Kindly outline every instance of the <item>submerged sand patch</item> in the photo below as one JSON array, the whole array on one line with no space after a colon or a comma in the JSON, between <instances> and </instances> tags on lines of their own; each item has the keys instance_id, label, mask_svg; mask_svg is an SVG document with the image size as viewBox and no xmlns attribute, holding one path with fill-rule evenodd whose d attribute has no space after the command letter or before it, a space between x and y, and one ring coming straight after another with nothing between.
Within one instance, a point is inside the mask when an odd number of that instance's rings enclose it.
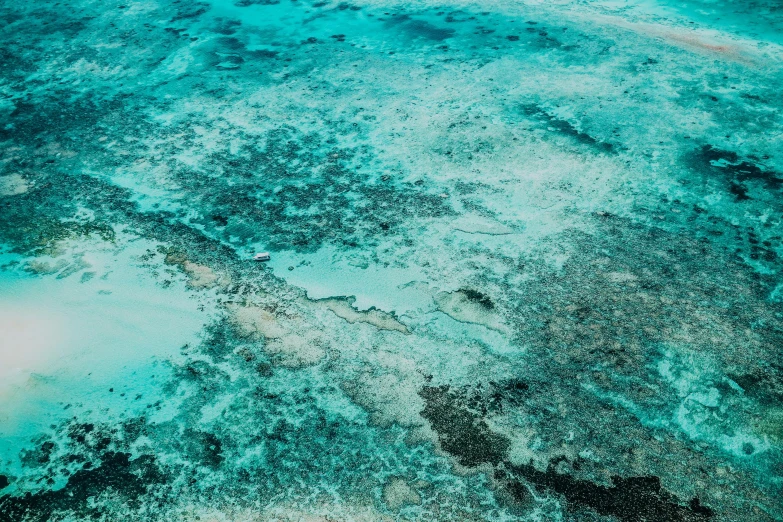
<instances>
[{"instance_id":1,"label":"submerged sand patch","mask_svg":"<svg viewBox=\"0 0 783 522\"><path fill-rule=\"evenodd\" d=\"M207 289L217 287L225 288L231 284L231 278L226 274L217 273L210 267L193 262L187 259L184 253L169 249L170 250L163 249L166 264L179 266L188 278L187 286L192 289Z\"/></svg>"},{"instance_id":2,"label":"submerged sand patch","mask_svg":"<svg viewBox=\"0 0 783 522\"><path fill-rule=\"evenodd\" d=\"M395 519L379 512L374 506L358 501L349 499L339 504L315 501L312 505L293 504L288 501L261 509L241 508L233 509L229 508L221 510L195 507L188 509L180 516L174 519L181 522L329 522L352 520L358 520L370 522L391 522Z\"/></svg>"},{"instance_id":3,"label":"submerged sand patch","mask_svg":"<svg viewBox=\"0 0 783 522\"><path fill-rule=\"evenodd\" d=\"M27 192L31 185L26 179L19 174L9 174L11 175L0 176L0 196L11 196L23 194Z\"/></svg>"},{"instance_id":4,"label":"submerged sand patch","mask_svg":"<svg viewBox=\"0 0 783 522\"><path fill-rule=\"evenodd\" d=\"M467 215L456 218L451 225L453 229L470 234L495 235L507 235L513 233L513 230L500 222L473 215Z\"/></svg>"},{"instance_id":5,"label":"submerged sand patch","mask_svg":"<svg viewBox=\"0 0 783 522\"><path fill-rule=\"evenodd\" d=\"M498 312L484 300L474 298L473 295L478 293L467 290L459 290L452 292L439 292L434 297L435 302L439 310L446 314L457 321L481 325L505 334L511 333Z\"/></svg>"},{"instance_id":6,"label":"submerged sand patch","mask_svg":"<svg viewBox=\"0 0 783 522\"><path fill-rule=\"evenodd\" d=\"M46 371L61 355L59 347L63 344L66 333L66 320L63 315L49 312L43 314L34 309L5 305L0 308L0 398L9 391L10 387L23 384L32 372Z\"/></svg>"},{"instance_id":7,"label":"submerged sand patch","mask_svg":"<svg viewBox=\"0 0 783 522\"><path fill-rule=\"evenodd\" d=\"M345 298L330 298L313 301L316 305L321 305L332 312L339 317L352 324L359 322L367 323L383 330L396 331L406 334L410 334L409 329L403 324L397 320L393 314L381 311L373 307L365 311L360 311L353 307L356 300L355 296Z\"/></svg>"},{"instance_id":8,"label":"submerged sand patch","mask_svg":"<svg viewBox=\"0 0 783 522\"><path fill-rule=\"evenodd\" d=\"M188 277L188 287L195 289L210 288L215 286L225 278L222 277L217 274L210 268L206 266L197 264L189 261L185 261L182 266Z\"/></svg>"},{"instance_id":9,"label":"submerged sand patch","mask_svg":"<svg viewBox=\"0 0 783 522\"><path fill-rule=\"evenodd\" d=\"M421 497L418 492L414 489L401 477L394 477L384 486L382 496L384 502L391 510L396 511L408 505L417 505L421 504Z\"/></svg>"},{"instance_id":10,"label":"submerged sand patch","mask_svg":"<svg viewBox=\"0 0 783 522\"><path fill-rule=\"evenodd\" d=\"M240 304L230 303L225 306L230 314L231 320L242 334L252 338L266 340L264 348L267 353L278 356L278 364L289 367L297 367L313 365L322 360L326 353L322 346L321 335L317 330L292 323L297 323L296 319L292 320L283 320L273 313L262 307L250 304Z\"/></svg>"}]
</instances>

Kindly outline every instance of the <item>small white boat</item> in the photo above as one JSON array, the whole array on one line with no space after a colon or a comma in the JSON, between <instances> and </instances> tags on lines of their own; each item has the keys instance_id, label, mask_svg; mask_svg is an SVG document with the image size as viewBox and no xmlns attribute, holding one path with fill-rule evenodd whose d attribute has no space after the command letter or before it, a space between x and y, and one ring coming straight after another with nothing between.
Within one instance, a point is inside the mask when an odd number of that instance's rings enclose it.
<instances>
[{"instance_id":1,"label":"small white boat","mask_svg":"<svg viewBox=\"0 0 783 522\"><path fill-rule=\"evenodd\" d=\"M256 253L252 258L256 261L268 261L272 258L271 257L270 253L266 252L259 252L261 253Z\"/></svg>"}]
</instances>

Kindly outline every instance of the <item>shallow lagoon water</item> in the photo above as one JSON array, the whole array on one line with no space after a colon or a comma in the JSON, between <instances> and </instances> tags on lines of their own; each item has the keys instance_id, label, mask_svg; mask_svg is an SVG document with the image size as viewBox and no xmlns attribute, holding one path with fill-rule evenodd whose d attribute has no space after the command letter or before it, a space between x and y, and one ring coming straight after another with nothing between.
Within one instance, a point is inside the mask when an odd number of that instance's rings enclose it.
<instances>
[{"instance_id":1,"label":"shallow lagoon water","mask_svg":"<svg viewBox=\"0 0 783 522\"><path fill-rule=\"evenodd\" d=\"M0 358L0 520L437 520L722 521L783 519L783 340L781 98L783 17L776 2L469 1L351 2L247 0L99 2L0 2ZM250 261L256 251L272 252L269 264Z\"/></svg>"},{"instance_id":2,"label":"shallow lagoon water","mask_svg":"<svg viewBox=\"0 0 783 522\"><path fill-rule=\"evenodd\" d=\"M144 413L146 401L165 400L162 386L171 376L170 367L164 363L180 356L180 347L200 342L200 331L210 319L205 304L185 288L185 282L180 280L179 289L163 288L139 259L158 245L138 240L123 247L98 241L64 246L62 255L23 265L10 254L2 276L4 301L0 356L2 360L2 386L0 390L4 406L0 420L0 433L4 442L0 456L9 471L25 473L18 459L31 440L51 431L51 427L80 415L119 419ZM69 257L72 263L62 262Z\"/></svg>"}]
</instances>

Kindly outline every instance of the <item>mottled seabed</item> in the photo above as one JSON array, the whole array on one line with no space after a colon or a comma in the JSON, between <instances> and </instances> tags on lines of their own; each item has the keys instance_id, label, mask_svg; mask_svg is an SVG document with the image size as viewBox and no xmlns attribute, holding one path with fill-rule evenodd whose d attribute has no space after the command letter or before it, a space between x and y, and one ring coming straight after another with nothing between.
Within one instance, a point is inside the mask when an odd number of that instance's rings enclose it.
<instances>
[{"instance_id":1,"label":"mottled seabed","mask_svg":"<svg viewBox=\"0 0 783 522\"><path fill-rule=\"evenodd\" d=\"M778 0L539 1L87 0L0 2L0 521L324 521L331 520L783 521L783 89L783 8ZM273 253L268 265L247 260L260 249Z\"/></svg>"}]
</instances>

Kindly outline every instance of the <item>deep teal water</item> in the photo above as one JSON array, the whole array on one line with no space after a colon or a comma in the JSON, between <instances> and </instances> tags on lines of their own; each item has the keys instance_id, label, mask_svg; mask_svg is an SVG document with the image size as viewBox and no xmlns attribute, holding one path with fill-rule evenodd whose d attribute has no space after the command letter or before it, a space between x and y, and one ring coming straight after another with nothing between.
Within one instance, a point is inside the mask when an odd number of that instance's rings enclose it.
<instances>
[{"instance_id":1,"label":"deep teal water","mask_svg":"<svg viewBox=\"0 0 783 522\"><path fill-rule=\"evenodd\" d=\"M643 1L353 2L289 0L0 1L0 520L299 521L370 520L783 521L783 202L783 41L783 10L778 1ZM272 253L269 264L250 260L259 250Z\"/></svg>"}]
</instances>

